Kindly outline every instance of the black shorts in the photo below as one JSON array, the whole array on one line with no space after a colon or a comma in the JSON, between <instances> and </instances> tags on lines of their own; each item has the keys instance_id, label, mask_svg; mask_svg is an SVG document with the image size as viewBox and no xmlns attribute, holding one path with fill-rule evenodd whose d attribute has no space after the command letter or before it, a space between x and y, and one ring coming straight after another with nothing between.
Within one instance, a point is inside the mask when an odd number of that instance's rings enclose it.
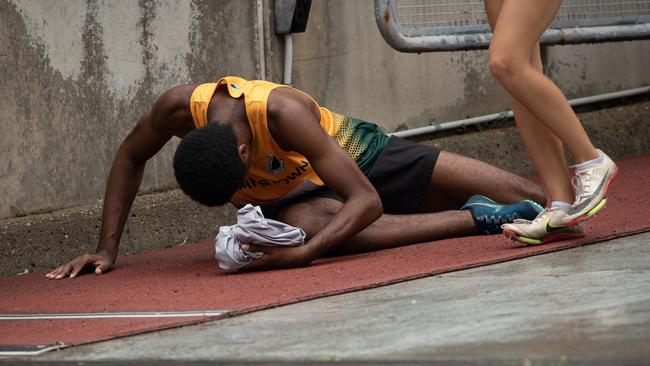
<instances>
[{"instance_id":1,"label":"black shorts","mask_svg":"<svg viewBox=\"0 0 650 366\"><path fill-rule=\"evenodd\" d=\"M431 146L418 144L395 136L391 136L366 176L379 194L385 213L394 214L406 214L416 212L424 192L429 184L434 167L440 153L439 149ZM327 187L323 187L306 193L286 202L283 202L282 207L266 207L262 206L265 216L271 218L275 217L281 208L310 198L321 197L333 198L341 202L345 201L332 190Z\"/></svg>"},{"instance_id":2,"label":"black shorts","mask_svg":"<svg viewBox=\"0 0 650 366\"><path fill-rule=\"evenodd\" d=\"M371 183L379 193L385 213L394 214L405 214L415 212L419 206L423 194L430 182L432 173L440 152L437 148L431 146L418 144L392 135L367 176Z\"/></svg>"}]
</instances>

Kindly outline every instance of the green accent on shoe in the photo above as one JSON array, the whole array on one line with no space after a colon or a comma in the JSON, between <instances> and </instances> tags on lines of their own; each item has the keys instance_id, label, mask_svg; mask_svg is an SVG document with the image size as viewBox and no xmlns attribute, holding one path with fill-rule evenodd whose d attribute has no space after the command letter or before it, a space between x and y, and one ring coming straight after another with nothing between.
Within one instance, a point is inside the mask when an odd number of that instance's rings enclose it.
<instances>
[{"instance_id":1,"label":"green accent on shoe","mask_svg":"<svg viewBox=\"0 0 650 366\"><path fill-rule=\"evenodd\" d=\"M539 239L535 239L521 236L516 236L517 240L524 243L536 245L537 244L542 244L543 242L543 241Z\"/></svg>"},{"instance_id":2,"label":"green accent on shoe","mask_svg":"<svg viewBox=\"0 0 650 366\"><path fill-rule=\"evenodd\" d=\"M600 211L605 205L607 201L607 200L605 197L601 202L586 213L585 217L590 217L594 215Z\"/></svg>"}]
</instances>

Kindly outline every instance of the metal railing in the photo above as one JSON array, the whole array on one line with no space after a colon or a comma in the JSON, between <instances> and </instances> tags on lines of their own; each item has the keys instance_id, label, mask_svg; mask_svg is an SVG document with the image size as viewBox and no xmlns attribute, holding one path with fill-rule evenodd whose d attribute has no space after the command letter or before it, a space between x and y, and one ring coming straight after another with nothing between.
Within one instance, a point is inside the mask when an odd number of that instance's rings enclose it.
<instances>
[{"instance_id":1,"label":"metal railing","mask_svg":"<svg viewBox=\"0 0 650 366\"><path fill-rule=\"evenodd\" d=\"M383 38L396 50L404 52L422 52L463 50L487 48L491 37L483 1L469 0L374 0L376 21ZM565 0L555 19L540 39L541 44L567 44L618 41L650 38L650 0Z\"/></svg>"}]
</instances>

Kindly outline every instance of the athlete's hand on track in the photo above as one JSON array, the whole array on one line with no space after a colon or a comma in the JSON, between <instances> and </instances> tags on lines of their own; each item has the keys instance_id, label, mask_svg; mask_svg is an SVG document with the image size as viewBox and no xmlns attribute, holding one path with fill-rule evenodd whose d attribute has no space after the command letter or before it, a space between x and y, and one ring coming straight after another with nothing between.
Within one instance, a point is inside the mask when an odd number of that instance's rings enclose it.
<instances>
[{"instance_id":1,"label":"athlete's hand on track","mask_svg":"<svg viewBox=\"0 0 650 366\"><path fill-rule=\"evenodd\" d=\"M62 279L66 277L73 278L77 276L84 268L91 265L95 267L94 274L102 274L110 270L113 263L112 256L107 253L101 252L93 254L88 253L80 256L58 267L47 274L46 277L50 279Z\"/></svg>"},{"instance_id":2,"label":"athlete's hand on track","mask_svg":"<svg viewBox=\"0 0 650 366\"><path fill-rule=\"evenodd\" d=\"M261 252L265 254L262 257L248 264L241 269L245 271L265 270L272 269L303 267L309 265L314 258L311 258L309 249L306 245L295 247L272 247L260 246L249 244L243 244L242 249L248 252Z\"/></svg>"}]
</instances>

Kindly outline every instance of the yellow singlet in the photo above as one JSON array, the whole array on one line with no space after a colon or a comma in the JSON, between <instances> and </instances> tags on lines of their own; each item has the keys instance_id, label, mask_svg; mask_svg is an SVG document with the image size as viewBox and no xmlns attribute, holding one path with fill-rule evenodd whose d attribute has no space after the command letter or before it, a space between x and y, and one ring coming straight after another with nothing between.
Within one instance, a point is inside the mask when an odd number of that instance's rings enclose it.
<instances>
[{"instance_id":1,"label":"yellow singlet","mask_svg":"<svg viewBox=\"0 0 650 366\"><path fill-rule=\"evenodd\" d=\"M207 116L208 105L218 86L225 84L231 97L236 98L244 97L246 112L252 133L249 171L241 188L233 195L231 202L236 206L240 207L247 203L258 204L272 203L291 198L324 185L305 157L296 152L282 150L276 143L269 132L267 122L267 101L270 93L274 88L288 86L257 80L250 81L237 77L230 76L221 79L215 83L201 84L193 91L190 102L191 113L196 128L204 127L208 123ZM320 106L320 125L327 134L335 138L339 143L360 166L372 163L388 138L376 125L334 113ZM370 149L373 154L363 154ZM358 130L367 132L354 133Z\"/></svg>"}]
</instances>

